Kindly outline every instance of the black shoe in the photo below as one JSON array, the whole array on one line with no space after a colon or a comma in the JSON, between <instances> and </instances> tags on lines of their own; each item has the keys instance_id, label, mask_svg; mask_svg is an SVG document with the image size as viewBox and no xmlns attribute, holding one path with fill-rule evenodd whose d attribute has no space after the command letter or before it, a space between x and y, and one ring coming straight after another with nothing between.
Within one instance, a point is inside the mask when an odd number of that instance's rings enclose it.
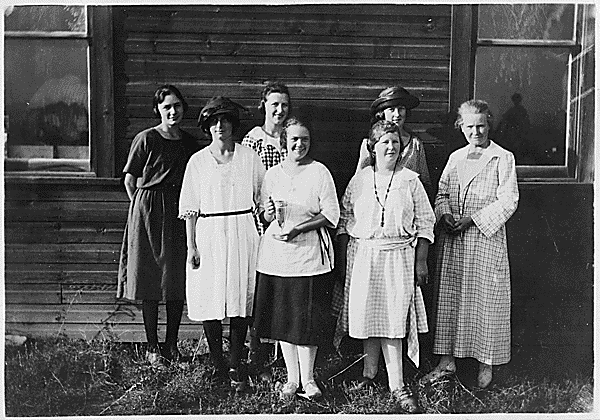
<instances>
[{"instance_id":1,"label":"black shoe","mask_svg":"<svg viewBox=\"0 0 600 420\"><path fill-rule=\"evenodd\" d=\"M236 393L240 393L245 391L247 383L247 374L245 366L241 365L236 368L230 368L228 373L230 381L231 386Z\"/></svg>"},{"instance_id":2,"label":"black shoe","mask_svg":"<svg viewBox=\"0 0 600 420\"><path fill-rule=\"evenodd\" d=\"M370 378L363 376L361 376L357 381L355 385L349 387L349 391L353 392L361 390L370 388L374 386L374 378Z\"/></svg>"},{"instance_id":3,"label":"black shoe","mask_svg":"<svg viewBox=\"0 0 600 420\"><path fill-rule=\"evenodd\" d=\"M409 387L405 385L402 389L393 391L392 394L392 398L396 401L399 411L404 412L411 414L419 414L423 413L423 410L419 404L418 398Z\"/></svg>"},{"instance_id":4,"label":"black shoe","mask_svg":"<svg viewBox=\"0 0 600 420\"><path fill-rule=\"evenodd\" d=\"M164 357L167 361L175 363L179 362L182 358L182 356L178 349L177 344L173 344L175 345L166 345L166 347Z\"/></svg>"}]
</instances>

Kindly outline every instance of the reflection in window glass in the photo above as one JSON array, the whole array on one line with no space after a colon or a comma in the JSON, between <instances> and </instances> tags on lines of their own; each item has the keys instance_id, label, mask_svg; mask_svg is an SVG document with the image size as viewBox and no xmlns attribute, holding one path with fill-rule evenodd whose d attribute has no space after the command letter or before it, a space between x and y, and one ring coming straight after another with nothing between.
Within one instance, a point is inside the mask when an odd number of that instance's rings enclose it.
<instances>
[{"instance_id":1,"label":"reflection in window glass","mask_svg":"<svg viewBox=\"0 0 600 420\"><path fill-rule=\"evenodd\" d=\"M87 51L88 47L86 40L57 40L5 39L5 112L8 118L8 158L62 158L85 159L89 158L89 124Z\"/></svg>"},{"instance_id":2,"label":"reflection in window glass","mask_svg":"<svg viewBox=\"0 0 600 420\"><path fill-rule=\"evenodd\" d=\"M522 47L479 47L477 51L475 83L475 97L489 102L495 117L495 124L492 139L514 153L518 165L565 165L567 86L569 51L565 48L541 49Z\"/></svg>"},{"instance_id":3,"label":"reflection in window glass","mask_svg":"<svg viewBox=\"0 0 600 420\"><path fill-rule=\"evenodd\" d=\"M82 6L9 6L5 12L5 31L18 31L22 32L33 31L53 32L57 31L74 32L86 32L86 9Z\"/></svg>"},{"instance_id":4,"label":"reflection in window glass","mask_svg":"<svg viewBox=\"0 0 600 420\"><path fill-rule=\"evenodd\" d=\"M493 4L493 5L479 5L479 18L478 34L479 38L535 40L572 40L574 28L574 4Z\"/></svg>"}]
</instances>

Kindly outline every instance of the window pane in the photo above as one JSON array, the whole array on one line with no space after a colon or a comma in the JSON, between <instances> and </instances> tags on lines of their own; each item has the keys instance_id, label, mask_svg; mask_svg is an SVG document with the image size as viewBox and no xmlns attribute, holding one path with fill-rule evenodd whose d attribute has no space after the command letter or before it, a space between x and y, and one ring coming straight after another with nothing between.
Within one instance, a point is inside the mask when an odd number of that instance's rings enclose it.
<instances>
[{"instance_id":1,"label":"window pane","mask_svg":"<svg viewBox=\"0 0 600 420\"><path fill-rule=\"evenodd\" d=\"M479 5L479 19L478 34L479 38L538 40L572 40L574 28L574 4L494 4L492 5Z\"/></svg>"},{"instance_id":2,"label":"window pane","mask_svg":"<svg viewBox=\"0 0 600 420\"><path fill-rule=\"evenodd\" d=\"M492 139L514 153L518 165L565 165L567 88L568 84L567 66L570 52L565 48L487 47L477 48L475 84L475 97L489 102L495 117L495 128Z\"/></svg>"},{"instance_id":3,"label":"window pane","mask_svg":"<svg viewBox=\"0 0 600 420\"><path fill-rule=\"evenodd\" d=\"M27 40L5 39L5 124L8 123L8 158L48 158L89 159L89 122L87 54L88 46L86 40Z\"/></svg>"},{"instance_id":4,"label":"window pane","mask_svg":"<svg viewBox=\"0 0 600 420\"><path fill-rule=\"evenodd\" d=\"M51 32L60 31L85 33L87 25L86 10L84 6L9 6L5 12L5 31L46 31Z\"/></svg>"}]
</instances>

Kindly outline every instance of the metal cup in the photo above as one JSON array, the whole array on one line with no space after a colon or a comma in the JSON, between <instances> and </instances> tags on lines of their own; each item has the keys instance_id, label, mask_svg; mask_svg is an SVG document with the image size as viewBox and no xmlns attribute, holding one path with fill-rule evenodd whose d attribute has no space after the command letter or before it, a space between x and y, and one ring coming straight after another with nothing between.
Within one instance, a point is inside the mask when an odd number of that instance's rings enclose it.
<instances>
[{"instance_id":1,"label":"metal cup","mask_svg":"<svg viewBox=\"0 0 600 420\"><path fill-rule=\"evenodd\" d=\"M275 207L275 217L278 223L280 228L283 228L283 226L285 222L286 215L287 205L286 201L282 200L276 200L274 201Z\"/></svg>"}]
</instances>

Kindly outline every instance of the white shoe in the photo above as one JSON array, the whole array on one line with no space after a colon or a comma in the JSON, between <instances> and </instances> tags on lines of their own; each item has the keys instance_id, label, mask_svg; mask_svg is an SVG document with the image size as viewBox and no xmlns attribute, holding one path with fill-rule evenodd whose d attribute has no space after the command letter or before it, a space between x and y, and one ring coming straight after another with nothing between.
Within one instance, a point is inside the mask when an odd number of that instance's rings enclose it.
<instances>
[{"instance_id":1,"label":"white shoe","mask_svg":"<svg viewBox=\"0 0 600 420\"><path fill-rule=\"evenodd\" d=\"M316 399L321 397L322 393L318 386L314 380L312 380L303 385L303 393L299 394L301 397L309 399Z\"/></svg>"},{"instance_id":2,"label":"white shoe","mask_svg":"<svg viewBox=\"0 0 600 420\"><path fill-rule=\"evenodd\" d=\"M480 363L478 377L478 387L482 389L487 388L490 384L492 380L493 375L493 371L492 366L484 363Z\"/></svg>"},{"instance_id":3,"label":"white shoe","mask_svg":"<svg viewBox=\"0 0 600 420\"><path fill-rule=\"evenodd\" d=\"M284 399L291 399L295 396L299 386L294 382L287 382L280 391L280 396Z\"/></svg>"}]
</instances>

